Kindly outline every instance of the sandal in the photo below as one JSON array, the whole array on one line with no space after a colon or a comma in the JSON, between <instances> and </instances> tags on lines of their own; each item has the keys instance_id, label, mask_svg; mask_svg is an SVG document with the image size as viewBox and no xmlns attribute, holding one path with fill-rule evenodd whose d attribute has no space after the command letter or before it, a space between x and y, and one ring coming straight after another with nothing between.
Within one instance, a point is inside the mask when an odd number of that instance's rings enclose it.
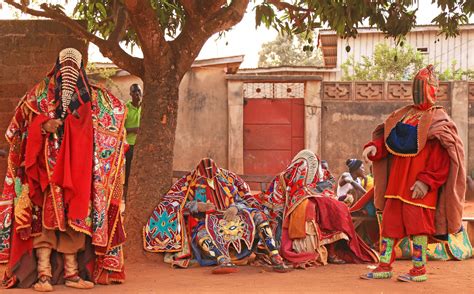
<instances>
[{"instance_id":1,"label":"sandal","mask_svg":"<svg viewBox=\"0 0 474 294\"><path fill-rule=\"evenodd\" d=\"M239 271L239 270L236 265L233 264L229 262L228 263L224 263L220 264L212 269L212 274L226 274L235 273Z\"/></svg>"},{"instance_id":2,"label":"sandal","mask_svg":"<svg viewBox=\"0 0 474 294\"><path fill-rule=\"evenodd\" d=\"M33 285L33 290L40 292L51 292L53 291L53 287L51 283L51 278L48 276L47 276L44 275L39 277L37 282Z\"/></svg>"},{"instance_id":3,"label":"sandal","mask_svg":"<svg viewBox=\"0 0 474 294\"><path fill-rule=\"evenodd\" d=\"M328 263L335 264L346 264L346 261L345 261L341 259L336 256L330 256L328 259Z\"/></svg>"},{"instance_id":4,"label":"sandal","mask_svg":"<svg viewBox=\"0 0 474 294\"><path fill-rule=\"evenodd\" d=\"M284 262L282 257L278 254L275 254L271 256L272 268L274 272L281 273L285 273L291 271L291 270Z\"/></svg>"},{"instance_id":5,"label":"sandal","mask_svg":"<svg viewBox=\"0 0 474 294\"><path fill-rule=\"evenodd\" d=\"M390 279L392 276L393 275L391 271L387 272L371 272L361 275L360 274L360 278L365 280L384 279Z\"/></svg>"},{"instance_id":6,"label":"sandal","mask_svg":"<svg viewBox=\"0 0 474 294\"><path fill-rule=\"evenodd\" d=\"M77 289L90 289L94 288L94 283L89 281L84 280L77 275L69 278L66 278L65 282L65 286Z\"/></svg>"},{"instance_id":7,"label":"sandal","mask_svg":"<svg viewBox=\"0 0 474 294\"><path fill-rule=\"evenodd\" d=\"M418 275L412 275L408 273L407 274L403 274L398 276L397 279L398 281L403 282L423 282L427 280L427 276L426 274Z\"/></svg>"}]
</instances>

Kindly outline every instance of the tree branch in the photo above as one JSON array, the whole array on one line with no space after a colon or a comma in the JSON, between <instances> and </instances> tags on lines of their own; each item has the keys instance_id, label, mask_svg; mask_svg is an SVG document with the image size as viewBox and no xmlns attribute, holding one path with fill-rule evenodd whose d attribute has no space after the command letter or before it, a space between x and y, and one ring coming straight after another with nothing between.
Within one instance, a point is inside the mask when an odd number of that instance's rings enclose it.
<instances>
[{"instance_id":1,"label":"tree branch","mask_svg":"<svg viewBox=\"0 0 474 294\"><path fill-rule=\"evenodd\" d=\"M129 15L131 21L134 28L138 28L134 31L137 33L140 42L140 46L147 61L153 63L157 62L159 58L156 54L159 53L162 57L166 56L170 48L164 37L164 32L151 5L150 0L125 0L124 3Z\"/></svg>"},{"instance_id":2,"label":"tree branch","mask_svg":"<svg viewBox=\"0 0 474 294\"><path fill-rule=\"evenodd\" d=\"M183 7L185 11L187 16L192 18L193 17L194 17L196 13L195 6L195 1L193 0L179 0L179 1Z\"/></svg>"},{"instance_id":3,"label":"tree branch","mask_svg":"<svg viewBox=\"0 0 474 294\"><path fill-rule=\"evenodd\" d=\"M109 58L118 66L137 76L142 77L144 73L143 60L139 58L132 57L121 48L118 42L108 41L101 38L89 32L76 21L64 14L61 10L52 8L45 4L40 5L42 10L31 9L27 6L25 6L12 0L5 0L6 3L28 14L35 16L48 18L56 21L67 27L77 36L97 45L104 56Z\"/></svg>"},{"instance_id":4,"label":"tree branch","mask_svg":"<svg viewBox=\"0 0 474 294\"><path fill-rule=\"evenodd\" d=\"M312 9L305 8L295 5L283 1L277 0L267 0L267 3L274 5L277 9L281 11L284 10L292 11L309 12L314 12L314 10Z\"/></svg>"},{"instance_id":5,"label":"tree branch","mask_svg":"<svg viewBox=\"0 0 474 294\"><path fill-rule=\"evenodd\" d=\"M202 16L199 18L187 20L180 35L176 39L171 42L171 46L175 54L182 54L177 65L178 75L184 75L194 60L204 44L210 37L216 33L229 29L241 21L246 11L249 1L250 0L234 0L229 6L222 8L206 17Z\"/></svg>"},{"instance_id":6,"label":"tree branch","mask_svg":"<svg viewBox=\"0 0 474 294\"><path fill-rule=\"evenodd\" d=\"M121 39L125 31L128 20L127 19L127 13L124 7L117 5L117 14L115 22L115 27L108 39L109 41L113 41L117 43L120 42Z\"/></svg>"},{"instance_id":7,"label":"tree branch","mask_svg":"<svg viewBox=\"0 0 474 294\"><path fill-rule=\"evenodd\" d=\"M226 30L231 28L242 20L248 6L249 0L235 0L228 6L220 9L220 10L209 17L208 21L206 21L204 28L210 36L218 32Z\"/></svg>"}]
</instances>

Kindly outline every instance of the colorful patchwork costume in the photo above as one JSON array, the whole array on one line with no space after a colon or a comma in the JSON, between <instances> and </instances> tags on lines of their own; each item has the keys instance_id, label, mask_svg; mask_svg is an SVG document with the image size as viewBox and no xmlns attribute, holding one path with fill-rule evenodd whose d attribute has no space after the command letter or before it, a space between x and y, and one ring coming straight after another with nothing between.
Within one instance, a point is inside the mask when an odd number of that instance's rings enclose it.
<instances>
[{"instance_id":1,"label":"colorful patchwork costume","mask_svg":"<svg viewBox=\"0 0 474 294\"><path fill-rule=\"evenodd\" d=\"M218 265L213 269L213 273L229 273L237 271L233 261L245 259L260 240L272 261L275 271L286 271L287 269L278 253L266 216L256 209L249 208L243 200L250 197L250 190L247 184L235 174L227 170L217 167L212 159L202 159L195 169L175 183L170 190L161 200L144 228L144 247L146 251L155 252L166 252L165 260L175 266L186 268L193 257L203 266L212 265ZM228 221L224 217L224 211L231 207L235 207L238 212L234 219ZM198 205L211 202L215 207L215 211L199 212Z\"/></svg>"},{"instance_id":2,"label":"colorful patchwork costume","mask_svg":"<svg viewBox=\"0 0 474 294\"><path fill-rule=\"evenodd\" d=\"M47 76L21 99L6 133L6 138L10 145L7 174L0 200L0 262L8 262L3 283L5 287L32 287L38 291L52 291L52 284L65 282L67 286L84 289L92 287L94 283L106 284L124 281L124 265L122 245L125 241L125 234L119 209L122 193L125 139L124 122L126 110L123 104L106 90L89 84L78 51L72 48L62 50L54 68ZM55 132L47 132L44 128L44 123L60 119L62 123Z\"/></svg>"},{"instance_id":3,"label":"colorful patchwork costume","mask_svg":"<svg viewBox=\"0 0 474 294\"><path fill-rule=\"evenodd\" d=\"M426 281L426 256L428 237L434 235L458 233L462 228L462 213L466 185L465 180L464 157L463 144L457 133L456 126L442 107L435 105L438 82L432 65L417 72L413 84L413 96L414 104L395 111L374 131L373 140L365 146L364 155L374 162L373 168L375 180L375 207L383 211L382 220L381 260L379 266L372 272L360 277L367 279L388 278L392 276L391 265L395 258L394 248L398 240L408 236L412 237L413 246L412 255L413 267L408 274L398 276L399 281Z\"/></svg>"},{"instance_id":4,"label":"colorful patchwork costume","mask_svg":"<svg viewBox=\"0 0 474 294\"><path fill-rule=\"evenodd\" d=\"M309 150L304 150L297 154L287 169L275 177L267 191L253 197L258 203L252 203L253 207L258 207L266 213L271 221L271 225L279 245L282 257L298 268L304 268L316 265L323 265L329 262L340 263L378 262L378 255L365 244L355 232L351 217L348 208L344 203L337 200L334 194L334 182L328 172L324 173L319 166L319 160L315 154Z\"/></svg>"}]
</instances>

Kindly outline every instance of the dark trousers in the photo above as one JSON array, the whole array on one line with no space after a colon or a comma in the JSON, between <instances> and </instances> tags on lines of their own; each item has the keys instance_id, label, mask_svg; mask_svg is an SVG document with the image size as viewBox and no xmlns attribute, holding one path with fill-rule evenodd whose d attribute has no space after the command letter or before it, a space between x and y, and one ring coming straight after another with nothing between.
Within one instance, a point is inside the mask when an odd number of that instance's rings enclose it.
<instances>
[{"instance_id":1,"label":"dark trousers","mask_svg":"<svg viewBox=\"0 0 474 294\"><path fill-rule=\"evenodd\" d=\"M128 182L130 173L131 165L132 160L133 156L134 145L129 145L129 148L125 155L126 159L125 170L125 189L127 192L128 188ZM124 200L126 200L126 195L127 193L125 191L124 196Z\"/></svg>"}]
</instances>

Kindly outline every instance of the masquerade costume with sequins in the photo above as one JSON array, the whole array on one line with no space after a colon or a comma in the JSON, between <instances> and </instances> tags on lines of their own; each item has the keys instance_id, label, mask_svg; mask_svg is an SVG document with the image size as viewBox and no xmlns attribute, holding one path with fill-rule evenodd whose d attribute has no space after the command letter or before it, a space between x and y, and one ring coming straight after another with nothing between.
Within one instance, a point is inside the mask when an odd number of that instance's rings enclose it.
<instances>
[{"instance_id":1,"label":"masquerade costume with sequins","mask_svg":"<svg viewBox=\"0 0 474 294\"><path fill-rule=\"evenodd\" d=\"M196 168L173 185L168 193L164 195L144 228L144 250L152 252L166 252L165 261L179 267L187 267L192 258L196 259L202 266L213 265L224 266L231 265L238 260L245 260L250 254L256 242L260 240L266 249L267 254L272 258L275 266L279 266L283 263L278 253L267 218L264 213L250 207L242 200L251 197L249 186L239 177L230 171L218 167L212 159L206 158L200 161ZM232 221L226 221L223 217L223 212L230 207L235 207L238 211L237 218ZM209 202L215 205L216 211L198 212L198 204Z\"/></svg>"},{"instance_id":2,"label":"masquerade costume with sequins","mask_svg":"<svg viewBox=\"0 0 474 294\"><path fill-rule=\"evenodd\" d=\"M383 210L382 221L381 261L378 268L362 278L391 278L391 265L395 258L394 248L398 240L407 236L413 236L413 267L408 274L398 277L403 281L426 281L426 252L428 237L437 234L457 233L463 228L461 223L465 188L464 152L462 143L454 123L442 107L435 105L438 82L432 65L418 71L413 82L413 98L414 104L395 111L373 132L373 140L364 147L376 146L376 154L368 157L374 162L373 169L375 184L375 205L377 209ZM413 188L417 181L424 183L429 189L423 198L412 198Z\"/></svg>"},{"instance_id":3,"label":"masquerade costume with sequins","mask_svg":"<svg viewBox=\"0 0 474 294\"><path fill-rule=\"evenodd\" d=\"M303 150L297 154L288 167L274 178L266 192L254 196L254 203L247 199L254 207L258 207L267 214L279 246L280 253L284 259L293 264L294 267L301 268L327 264L329 260L351 263L378 262L378 257L376 252L370 249L360 238L355 231L348 208L345 204L337 200L333 192L335 183L329 173L324 174L319 165L319 159L311 150Z\"/></svg>"},{"instance_id":4,"label":"masquerade costume with sequins","mask_svg":"<svg viewBox=\"0 0 474 294\"><path fill-rule=\"evenodd\" d=\"M125 139L124 122L126 111L124 104L105 89L89 84L83 66L79 63L75 71L68 71L60 62L61 56L50 73L21 99L6 133L6 138L10 145L8 168L3 190L0 199L0 262L9 262L3 282L6 287L30 287L39 275L46 275L54 285L74 276L104 284L123 281L125 277L122 245L125 241L125 234L119 209L122 193ZM55 133L46 133L41 126L50 119L61 119L63 123ZM44 249L50 251L43 261L52 263L39 270L36 266L36 259ZM68 270L68 261L65 256L72 256L73 270ZM77 50L69 48L65 52L81 56ZM61 98L68 94L68 101ZM64 267L62 256L64 252Z\"/></svg>"}]
</instances>

